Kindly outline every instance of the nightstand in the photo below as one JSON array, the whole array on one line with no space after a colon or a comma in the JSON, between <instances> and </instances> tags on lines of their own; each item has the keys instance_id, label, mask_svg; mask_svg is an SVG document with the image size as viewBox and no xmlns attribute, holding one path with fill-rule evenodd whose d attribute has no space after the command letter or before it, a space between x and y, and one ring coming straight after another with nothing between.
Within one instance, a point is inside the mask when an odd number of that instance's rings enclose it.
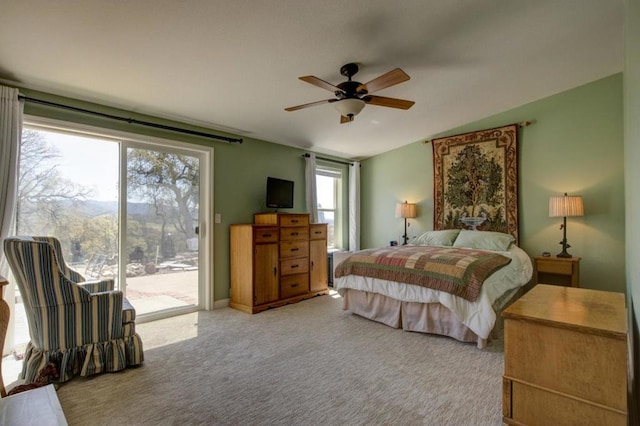
<instances>
[{"instance_id":1,"label":"nightstand","mask_svg":"<svg viewBox=\"0 0 640 426\"><path fill-rule=\"evenodd\" d=\"M534 256L534 268L535 266L534 281L535 284L541 283L575 287L579 287L579 265L581 258L577 257L565 258L554 257Z\"/></svg>"}]
</instances>

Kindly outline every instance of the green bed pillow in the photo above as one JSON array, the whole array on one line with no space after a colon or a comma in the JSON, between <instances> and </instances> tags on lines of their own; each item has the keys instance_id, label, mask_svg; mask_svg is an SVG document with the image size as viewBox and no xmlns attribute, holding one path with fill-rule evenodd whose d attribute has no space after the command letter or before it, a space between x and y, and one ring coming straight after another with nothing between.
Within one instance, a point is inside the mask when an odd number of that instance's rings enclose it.
<instances>
[{"instance_id":1,"label":"green bed pillow","mask_svg":"<svg viewBox=\"0 0 640 426\"><path fill-rule=\"evenodd\" d=\"M451 230L446 230L428 231L416 237L412 242L412 244L417 245L429 246L433 245L448 246L452 246L458 235L460 231L459 229L449 229Z\"/></svg>"},{"instance_id":2,"label":"green bed pillow","mask_svg":"<svg viewBox=\"0 0 640 426\"><path fill-rule=\"evenodd\" d=\"M454 247L460 247L477 249L482 250L503 251L507 251L515 239L512 235L491 231L485 231L461 230L453 244Z\"/></svg>"}]
</instances>

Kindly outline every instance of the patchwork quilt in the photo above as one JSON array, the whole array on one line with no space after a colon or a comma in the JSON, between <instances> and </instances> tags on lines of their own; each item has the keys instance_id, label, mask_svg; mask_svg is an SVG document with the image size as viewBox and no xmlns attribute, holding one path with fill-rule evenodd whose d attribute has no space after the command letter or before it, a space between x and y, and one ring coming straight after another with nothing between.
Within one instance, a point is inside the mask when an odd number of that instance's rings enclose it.
<instances>
[{"instance_id":1,"label":"patchwork quilt","mask_svg":"<svg viewBox=\"0 0 640 426\"><path fill-rule=\"evenodd\" d=\"M447 292L470 301L475 301L480 293L483 282L492 274L512 261L509 257L496 253L478 250L435 246L395 246L358 251L347 258L336 268L335 276L340 277L348 275L356 275L417 285Z\"/></svg>"}]
</instances>

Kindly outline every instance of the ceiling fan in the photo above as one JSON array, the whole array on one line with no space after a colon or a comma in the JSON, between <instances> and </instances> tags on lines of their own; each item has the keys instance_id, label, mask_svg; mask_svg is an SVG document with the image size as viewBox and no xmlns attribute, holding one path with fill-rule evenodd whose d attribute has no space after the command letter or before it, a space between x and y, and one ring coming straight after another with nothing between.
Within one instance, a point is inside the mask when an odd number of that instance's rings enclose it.
<instances>
[{"instance_id":1,"label":"ceiling fan","mask_svg":"<svg viewBox=\"0 0 640 426\"><path fill-rule=\"evenodd\" d=\"M355 116L363 109L366 104L402 109L406 110L413 106L415 102L407 100L371 95L375 92L409 80L409 76L399 68L390 71L364 84L351 79L359 70L358 65L353 62L342 66L339 72L349 79L335 86L315 76L303 76L298 79L335 93L335 98L328 99L286 108L287 112L332 102L341 115L340 123L347 123L353 121Z\"/></svg>"}]
</instances>

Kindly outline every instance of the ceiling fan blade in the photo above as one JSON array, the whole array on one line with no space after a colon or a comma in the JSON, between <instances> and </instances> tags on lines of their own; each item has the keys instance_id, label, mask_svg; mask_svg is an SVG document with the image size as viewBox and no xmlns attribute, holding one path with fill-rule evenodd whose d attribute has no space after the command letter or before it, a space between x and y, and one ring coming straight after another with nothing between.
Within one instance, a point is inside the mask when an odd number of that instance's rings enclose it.
<instances>
[{"instance_id":1,"label":"ceiling fan blade","mask_svg":"<svg viewBox=\"0 0 640 426\"><path fill-rule=\"evenodd\" d=\"M357 92L361 92L365 89L368 93L372 93L397 84L401 83L410 79L410 78L404 71L399 68L396 68L366 83L359 86L356 90Z\"/></svg>"},{"instance_id":2,"label":"ceiling fan blade","mask_svg":"<svg viewBox=\"0 0 640 426\"><path fill-rule=\"evenodd\" d=\"M415 103L414 101L378 96L366 96L364 99L367 104L388 107L402 109L406 110L412 107Z\"/></svg>"},{"instance_id":3,"label":"ceiling fan blade","mask_svg":"<svg viewBox=\"0 0 640 426\"><path fill-rule=\"evenodd\" d=\"M290 107L285 108L285 111L294 111L314 106L326 103L331 103L336 101L338 100L331 98L333 99L328 99L300 105L296 106Z\"/></svg>"},{"instance_id":4,"label":"ceiling fan blade","mask_svg":"<svg viewBox=\"0 0 640 426\"><path fill-rule=\"evenodd\" d=\"M314 76L302 76L304 77L299 77L299 79L306 82L314 85L321 88L331 91L331 92L342 91L342 90L335 86L325 81Z\"/></svg>"},{"instance_id":5,"label":"ceiling fan blade","mask_svg":"<svg viewBox=\"0 0 640 426\"><path fill-rule=\"evenodd\" d=\"M341 115L340 119L340 123L342 124L352 122L354 118L352 115L351 117L343 116Z\"/></svg>"}]
</instances>

